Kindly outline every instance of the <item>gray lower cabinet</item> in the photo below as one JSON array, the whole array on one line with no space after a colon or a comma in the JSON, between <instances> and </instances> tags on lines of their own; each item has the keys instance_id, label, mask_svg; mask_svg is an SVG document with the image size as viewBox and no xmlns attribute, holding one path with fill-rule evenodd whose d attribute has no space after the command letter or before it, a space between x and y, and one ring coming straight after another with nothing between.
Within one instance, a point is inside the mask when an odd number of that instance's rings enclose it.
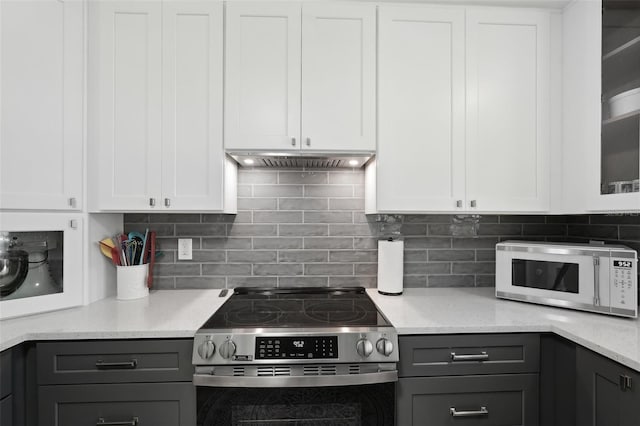
<instances>
[{"instance_id":1,"label":"gray lower cabinet","mask_svg":"<svg viewBox=\"0 0 640 426\"><path fill-rule=\"evenodd\" d=\"M398 401L397 410L397 425L445 426L450 425L471 424L480 426L499 425L538 425L538 374L508 374L503 375L409 378L401 378L398 383L397 392Z\"/></svg>"},{"instance_id":2,"label":"gray lower cabinet","mask_svg":"<svg viewBox=\"0 0 640 426\"><path fill-rule=\"evenodd\" d=\"M10 426L14 424L13 417L13 395L8 395L0 400L0 426Z\"/></svg>"},{"instance_id":3,"label":"gray lower cabinet","mask_svg":"<svg viewBox=\"0 0 640 426\"><path fill-rule=\"evenodd\" d=\"M577 425L584 426L638 426L640 422L640 373L619 364L582 347L578 347L576 351L576 413Z\"/></svg>"},{"instance_id":4,"label":"gray lower cabinet","mask_svg":"<svg viewBox=\"0 0 640 426\"><path fill-rule=\"evenodd\" d=\"M191 358L192 354L192 341L188 339L166 339L140 340L69 341L40 342L37 346L38 372L38 383L44 384L109 383L144 382L163 382L188 381L192 379L193 369Z\"/></svg>"},{"instance_id":5,"label":"gray lower cabinet","mask_svg":"<svg viewBox=\"0 0 640 426\"><path fill-rule=\"evenodd\" d=\"M399 376L397 391L396 421L399 426L444 426L449 425L508 426L535 426L539 424L540 335L532 333L517 334L483 334L399 336L400 351Z\"/></svg>"},{"instance_id":6,"label":"gray lower cabinet","mask_svg":"<svg viewBox=\"0 0 640 426\"><path fill-rule=\"evenodd\" d=\"M166 426L196 426L196 391L192 382L193 366L191 362L192 339L139 339L135 340L63 341L37 343L37 409L39 426L91 426L95 425Z\"/></svg>"},{"instance_id":7,"label":"gray lower cabinet","mask_svg":"<svg viewBox=\"0 0 640 426\"><path fill-rule=\"evenodd\" d=\"M27 425L25 403L28 397L26 393L25 375L26 371L25 365L26 351L27 344L22 344L6 350L0 353L0 426Z\"/></svg>"},{"instance_id":8,"label":"gray lower cabinet","mask_svg":"<svg viewBox=\"0 0 640 426\"><path fill-rule=\"evenodd\" d=\"M196 425L195 388L191 383L146 383L144 384L131 384L40 386L39 391L40 426L85 426L92 425L171 426Z\"/></svg>"}]
</instances>

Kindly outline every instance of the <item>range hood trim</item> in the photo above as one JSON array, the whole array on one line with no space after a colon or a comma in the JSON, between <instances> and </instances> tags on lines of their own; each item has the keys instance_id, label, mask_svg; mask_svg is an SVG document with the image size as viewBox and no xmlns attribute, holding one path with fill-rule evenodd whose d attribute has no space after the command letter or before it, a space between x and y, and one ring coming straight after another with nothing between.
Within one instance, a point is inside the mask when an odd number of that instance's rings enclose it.
<instances>
[{"instance_id":1,"label":"range hood trim","mask_svg":"<svg viewBox=\"0 0 640 426\"><path fill-rule=\"evenodd\" d=\"M327 168L331 169L336 168L363 168L375 155L375 151L359 151L337 152L298 150L271 151L241 150L227 150L226 153L231 157L242 167L273 168ZM250 159L254 160L254 164L246 164L245 159ZM352 160L358 161L357 165L348 164Z\"/></svg>"}]
</instances>

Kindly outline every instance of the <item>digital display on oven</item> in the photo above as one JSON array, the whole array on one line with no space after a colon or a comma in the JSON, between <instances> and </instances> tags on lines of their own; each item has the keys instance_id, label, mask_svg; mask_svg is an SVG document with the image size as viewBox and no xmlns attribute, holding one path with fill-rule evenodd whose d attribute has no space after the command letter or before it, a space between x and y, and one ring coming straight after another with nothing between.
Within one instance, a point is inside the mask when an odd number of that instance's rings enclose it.
<instances>
[{"instance_id":1,"label":"digital display on oven","mask_svg":"<svg viewBox=\"0 0 640 426\"><path fill-rule=\"evenodd\" d=\"M337 336L304 336L300 337L256 337L256 348L255 359L327 359L338 358L338 345Z\"/></svg>"}]
</instances>

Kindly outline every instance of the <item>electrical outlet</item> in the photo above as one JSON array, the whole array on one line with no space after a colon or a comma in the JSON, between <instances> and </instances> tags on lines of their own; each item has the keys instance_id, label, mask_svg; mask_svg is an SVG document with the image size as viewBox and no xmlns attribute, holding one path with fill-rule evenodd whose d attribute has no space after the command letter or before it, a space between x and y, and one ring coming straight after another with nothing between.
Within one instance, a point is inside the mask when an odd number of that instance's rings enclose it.
<instances>
[{"instance_id":1,"label":"electrical outlet","mask_svg":"<svg viewBox=\"0 0 640 426\"><path fill-rule=\"evenodd\" d=\"M188 238L186 239L178 239L178 260L192 260L192 239Z\"/></svg>"}]
</instances>

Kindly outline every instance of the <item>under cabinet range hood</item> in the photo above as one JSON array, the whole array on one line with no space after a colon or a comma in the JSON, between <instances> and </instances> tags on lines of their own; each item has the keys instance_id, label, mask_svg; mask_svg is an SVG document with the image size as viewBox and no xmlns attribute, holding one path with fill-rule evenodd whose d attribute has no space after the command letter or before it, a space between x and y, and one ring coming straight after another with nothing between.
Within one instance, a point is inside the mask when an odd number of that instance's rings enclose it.
<instances>
[{"instance_id":1,"label":"under cabinet range hood","mask_svg":"<svg viewBox=\"0 0 640 426\"><path fill-rule=\"evenodd\" d=\"M362 168L376 153L369 151L349 152L330 152L272 151L243 151L233 150L226 153L244 167L283 168L321 168L325 169L344 168Z\"/></svg>"}]
</instances>

